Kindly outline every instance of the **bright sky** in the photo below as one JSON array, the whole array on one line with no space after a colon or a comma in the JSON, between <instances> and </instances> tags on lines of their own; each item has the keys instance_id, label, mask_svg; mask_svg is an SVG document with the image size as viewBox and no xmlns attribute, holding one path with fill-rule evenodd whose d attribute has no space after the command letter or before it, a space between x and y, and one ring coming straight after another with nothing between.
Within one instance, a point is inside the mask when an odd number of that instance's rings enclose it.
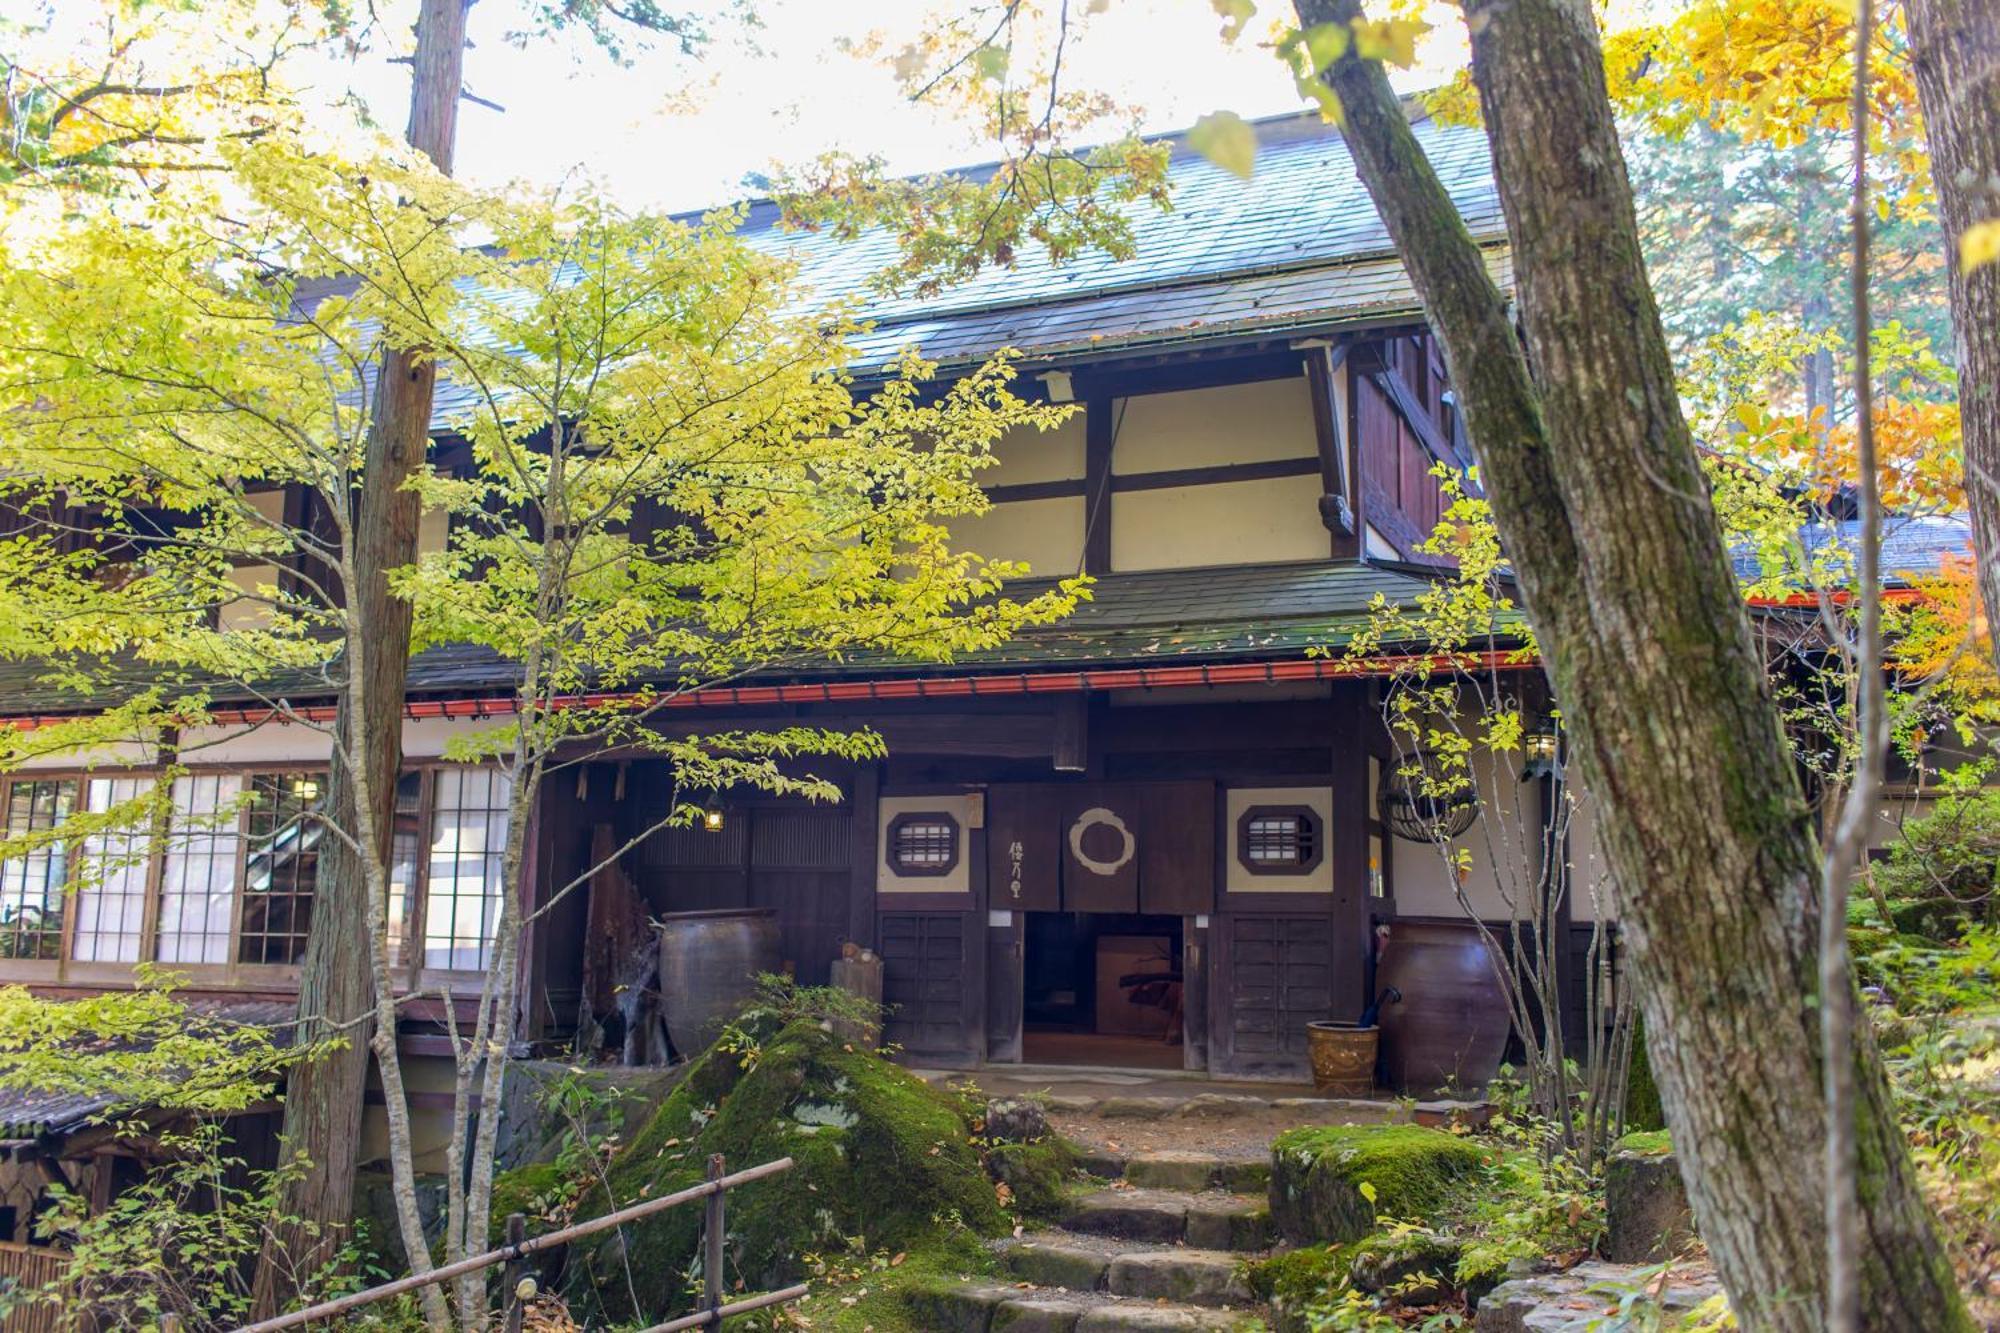
<instances>
[{"instance_id":1,"label":"bright sky","mask_svg":"<svg viewBox=\"0 0 2000 1333\"><path fill-rule=\"evenodd\" d=\"M875 29L891 40L917 30L938 0L755 0L762 27L750 32L727 20L716 23L717 40L699 60L685 59L668 39L632 49L630 66L619 67L579 34L539 40L521 49L503 40L520 23L520 0L480 0L473 8L466 81L472 93L506 107L503 113L469 102L461 110L458 175L491 186L522 178L549 185L580 168L630 207L696 208L742 197L744 174L808 160L829 149L881 154L897 171L912 172L991 159L997 153L970 128L903 98L887 70L841 46ZM1147 132L1180 128L1223 107L1249 117L1297 110L1301 105L1284 71L1250 31L1233 47L1223 44L1210 0L1113 0L1065 54L1065 78L1144 108ZM409 69L375 54L329 75L355 83L383 128L399 133L406 117ZM1461 59L1462 33L1440 31L1429 42L1421 67L1398 81L1415 88L1433 82ZM1289 5L1265 0L1259 11L1289 14Z\"/></svg>"}]
</instances>

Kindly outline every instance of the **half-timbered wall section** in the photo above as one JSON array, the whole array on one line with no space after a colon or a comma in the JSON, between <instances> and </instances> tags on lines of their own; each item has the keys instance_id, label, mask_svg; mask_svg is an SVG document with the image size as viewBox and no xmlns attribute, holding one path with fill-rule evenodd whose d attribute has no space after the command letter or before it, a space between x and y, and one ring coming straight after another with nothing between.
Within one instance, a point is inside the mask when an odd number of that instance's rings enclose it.
<instances>
[{"instance_id":1,"label":"half-timbered wall section","mask_svg":"<svg viewBox=\"0 0 2000 1333\"><path fill-rule=\"evenodd\" d=\"M1432 469L1440 464L1462 473L1472 462L1449 392L1443 361L1435 339L1426 331L1359 345L1349 364L1354 430L1357 439L1367 555L1410 560L1425 559L1416 547L1430 535L1440 516L1441 491Z\"/></svg>"},{"instance_id":2,"label":"half-timbered wall section","mask_svg":"<svg viewBox=\"0 0 2000 1333\"><path fill-rule=\"evenodd\" d=\"M1042 377L1056 400L1076 403L1075 413L1055 431L1018 431L995 446L996 464L982 479L994 504L989 513L954 524L959 541L982 555L1025 562L1041 577L1306 561L1365 555L1412 560L1441 513L1435 462L1463 469L1470 457L1460 440L1441 359L1429 334L1418 328L1397 334L1302 340L1209 358L1108 366Z\"/></svg>"}]
</instances>

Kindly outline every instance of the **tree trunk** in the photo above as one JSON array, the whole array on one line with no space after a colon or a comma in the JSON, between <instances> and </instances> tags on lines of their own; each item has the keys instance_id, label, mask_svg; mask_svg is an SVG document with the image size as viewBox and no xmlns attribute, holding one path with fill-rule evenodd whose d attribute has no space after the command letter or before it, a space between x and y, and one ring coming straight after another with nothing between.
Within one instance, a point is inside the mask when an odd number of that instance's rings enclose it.
<instances>
[{"instance_id":1,"label":"tree trunk","mask_svg":"<svg viewBox=\"0 0 2000 1333\"><path fill-rule=\"evenodd\" d=\"M256 1280L255 1309L264 1318L294 1298L300 1284L333 1259L347 1238L370 1051L367 1020L375 998L369 951L355 943L368 937L367 876L341 839L327 838L316 878L314 911L301 970L298 1040L309 1043L343 1032L346 1044L331 1054L301 1064L288 1075L282 1139L307 1166L284 1190ZM399 350L385 352L375 393L354 525L355 586L345 589L367 631L346 645L348 669L364 673L368 715L356 718L344 692L337 723L338 747L368 769L378 866L389 866L411 627L410 607L390 592L386 573L416 559L421 501L407 486L426 458L435 376L434 362ZM424 0L418 17L408 141L448 174L452 167L469 0ZM356 829L354 781L337 754L330 777L329 808L345 829Z\"/></svg>"},{"instance_id":2,"label":"tree trunk","mask_svg":"<svg viewBox=\"0 0 2000 1333\"><path fill-rule=\"evenodd\" d=\"M1967 274L1960 261L1959 240L1974 223L2000 218L2000 22L1988 0L1909 0L1907 10L1914 67L1945 235L1959 387L1966 493L1972 518L1977 575L1996 663L2000 662L2000 527L2000 262Z\"/></svg>"},{"instance_id":3,"label":"tree trunk","mask_svg":"<svg viewBox=\"0 0 2000 1333\"><path fill-rule=\"evenodd\" d=\"M1379 66L1350 54L1330 70L1357 163L1442 340L1497 522L1572 734L1584 784L1598 801L1655 1069L1699 1223L1744 1329L1817 1329L1825 1280L1820 1184L1824 1128L1815 1006L1818 851L1702 473L1679 407L1667 347L1646 276L1591 9L1583 0L1474 0L1466 6L1481 104L1495 158L1533 375L1475 245L1417 144ZM1855 1049L1861 1176L1863 1327L1882 1330L1970 1328L1910 1164L1872 1044ZM1356 0L1295 0L1303 23L1353 20Z\"/></svg>"}]
</instances>

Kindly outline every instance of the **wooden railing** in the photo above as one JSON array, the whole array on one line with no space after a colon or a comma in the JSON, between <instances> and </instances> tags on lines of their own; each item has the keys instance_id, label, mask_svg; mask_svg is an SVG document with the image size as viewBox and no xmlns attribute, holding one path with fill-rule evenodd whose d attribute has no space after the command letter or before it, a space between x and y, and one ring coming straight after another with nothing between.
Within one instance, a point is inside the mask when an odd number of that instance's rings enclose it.
<instances>
[{"instance_id":1,"label":"wooden railing","mask_svg":"<svg viewBox=\"0 0 2000 1333\"><path fill-rule=\"evenodd\" d=\"M0 1244L0 1289L10 1294L43 1293L63 1282L69 1270L70 1255L62 1250L9 1242ZM36 1299L22 1304L0 1317L0 1333L53 1333L63 1312L59 1305L49 1299Z\"/></svg>"},{"instance_id":2,"label":"wooden railing","mask_svg":"<svg viewBox=\"0 0 2000 1333\"><path fill-rule=\"evenodd\" d=\"M794 1162L788 1157L733 1174L725 1174L723 1157L714 1154L708 1161L708 1178L701 1184L530 1239L514 1239L522 1229L518 1214L508 1219L510 1241L497 1249L314 1306L240 1328L235 1333L274 1333L342 1315L378 1302L502 1264L514 1268L530 1256L697 1199L705 1199L703 1309L647 1329L643 1333L675 1333L679 1330L719 1327L724 1319L803 1298L809 1289L803 1284L746 1298L732 1304L723 1304L724 1197L729 1189L789 1170ZM521 1328L520 1301L511 1285L507 1295L506 1329L513 1333Z\"/></svg>"}]
</instances>

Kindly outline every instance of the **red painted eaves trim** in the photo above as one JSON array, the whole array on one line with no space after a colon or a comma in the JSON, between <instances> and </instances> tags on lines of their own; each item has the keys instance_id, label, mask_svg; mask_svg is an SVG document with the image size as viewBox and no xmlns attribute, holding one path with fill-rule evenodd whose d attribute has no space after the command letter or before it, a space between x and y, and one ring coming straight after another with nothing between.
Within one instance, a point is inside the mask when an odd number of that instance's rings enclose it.
<instances>
[{"instance_id":1,"label":"red painted eaves trim","mask_svg":"<svg viewBox=\"0 0 2000 1333\"><path fill-rule=\"evenodd\" d=\"M556 707L600 707L623 704L636 709L762 706L786 704L981 698L1083 693L1127 689L1179 689L1241 684L1273 684L1379 677L1451 663L1483 669L1539 669L1540 661L1511 651L1488 651L1451 658L1430 653L1357 659L1313 658L1281 661L1151 666L739 686L710 686L663 699L638 692L579 695L556 701ZM404 706L405 719L503 717L516 712L515 701L506 697L408 701ZM332 721L336 711L333 705L316 705L281 711L271 707L214 709L203 718L207 723L231 725ZM0 719L0 724L26 730L72 720L64 716L25 716Z\"/></svg>"}]
</instances>

